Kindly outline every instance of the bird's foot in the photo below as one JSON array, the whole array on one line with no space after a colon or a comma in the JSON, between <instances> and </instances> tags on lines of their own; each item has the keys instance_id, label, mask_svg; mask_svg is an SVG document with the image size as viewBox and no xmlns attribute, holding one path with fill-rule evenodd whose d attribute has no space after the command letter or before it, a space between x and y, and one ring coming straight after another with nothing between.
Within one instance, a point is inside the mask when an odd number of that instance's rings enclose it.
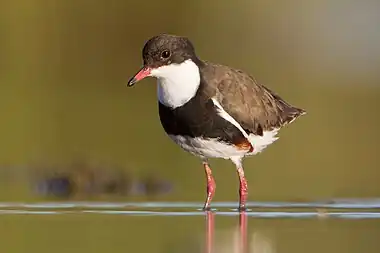
<instances>
[{"instance_id":1,"label":"bird's foot","mask_svg":"<svg viewBox=\"0 0 380 253\"><path fill-rule=\"evenodd\" d=\"M238 211L240 212L244 212L248 210L248 209L245 205L241 205L240 207L239 205Z\"/></svg>"}]
</instances>

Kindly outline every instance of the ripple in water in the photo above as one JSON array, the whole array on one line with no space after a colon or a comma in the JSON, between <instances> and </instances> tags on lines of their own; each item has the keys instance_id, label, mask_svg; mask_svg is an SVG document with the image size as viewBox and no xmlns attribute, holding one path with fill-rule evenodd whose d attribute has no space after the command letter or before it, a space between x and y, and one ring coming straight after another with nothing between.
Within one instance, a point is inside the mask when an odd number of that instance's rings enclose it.
<instances>
[{"instance_id":1,"label":"ripple in water","mask_svg":"<svg viewBox=\"0 0 380 253\"><path fill-rule=\"evenodd\" d=\"M93 214L112 215L141 216L203 216L206 214L200 208L204 203L192 202L47 202L33 203L11 202L0 202L0 215L40 215L85 214L89 215ZM247 217L268 218L315 218L319 217L349 219L380 219L380 199L341 199L318 202L249 202L247 206L250 208L246 213ZM215 215L222 216L237 216L239 214L235 208L238 204L235 202L215 202L213 205ZM281 211L263 211L254 210L260 208L281 209ZM288 211L283 211L284 208L302 208L307 210L301 211L294 210ZM334 209L334 211L328 211L328 209ZM158 208L159 211L153 210Z\"/></svg>"}]
</instances>

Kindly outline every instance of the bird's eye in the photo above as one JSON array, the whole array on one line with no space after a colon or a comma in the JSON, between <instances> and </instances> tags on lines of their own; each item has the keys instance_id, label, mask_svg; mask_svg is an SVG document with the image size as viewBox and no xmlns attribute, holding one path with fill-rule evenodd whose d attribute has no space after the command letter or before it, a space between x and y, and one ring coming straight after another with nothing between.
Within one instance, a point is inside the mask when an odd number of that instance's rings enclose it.
<instances>
[{"instance_id":1,"label":"bird's eye","mask_svg":"<svg viewBox=\"0 0 380 253\"><path fill-rule=\"evenodd\" d=\"M169 50L165 50L161 53L161 57L164 59L166 59L170 57L170 51Z\"/></svg>"}]
</instances>

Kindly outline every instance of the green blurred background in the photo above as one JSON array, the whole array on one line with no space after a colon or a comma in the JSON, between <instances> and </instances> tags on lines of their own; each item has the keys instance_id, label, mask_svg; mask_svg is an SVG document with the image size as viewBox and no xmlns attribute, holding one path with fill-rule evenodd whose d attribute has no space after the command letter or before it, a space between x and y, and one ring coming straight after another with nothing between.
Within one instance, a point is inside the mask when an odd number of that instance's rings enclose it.
<instances>
[{"instance_id":1,"label":"green blurred background","mask_svg":"<svg viewBox=\"0 0 380 253\"><path fill-rule=\"evenodd\" d=\"M282 200L286 201L322 199L340 197L376 197L380 195L379 145L380 65L380 5L378 1L319 0L301 1L175 1L171 0L151 1L100 1L17 0L0 2L0 164L5 172L0 187L0 201L31 201L37 198L31 191L27 175L31 167L65 167L77 159L83 159L92 164L109 164L123 168L138 175L152 173L173 182L174 186L172 193L159 197L159 201L203 201L205 189L204 172L199 160L177 147L165 134L158 119L155 80L149 79L128 90L124 85L141 65L141 50L146 40L159 33L172 33L187 36L192 40L200 58L244 69L293 104L307 110L308 114L281 131L279 141L257 156L245 160L245 168L250 190L249 200ZM212 165L217 183L216 201L237 201L238 180L233 166L229 161L212 160ZM129 201L127 196L118 200Z\"/></svg>"},{"instance_id":2,"label":"green blurred background","mask_svg":"<svg viewBox=\"0 0 380 253\"><path fill-rule=\"evenodd\" d=\"M245 166L250 185L250 199L255 200L339 197L371 197L380 195L378 180L380 175L378 150L380 113L380 77L378 69L380 62L380 33L377 26L379 9L377 4L335 1L311 1L307 3L295 1L245 1L216 4L212 1L190 2L152 1L148 3L135 1L3 1L0 9L1 23L1 58L0 77L1 89L0 162L6 165L21 165L33 163L64 164L80 156L95 162L118 164L137 171L151 170L175 182L177 191L165 197L174 200L203 200L204 188L203 169L198 159L184 152L166 137L158 120L155 81L147 80L128 90L124 84L141 66L141 48L149 37L162 32L174 33L191 37L201 58L244 69L292 103L306 109L308 113L280 133L281 139L258 156L246 160ZM226 161L212 161L219 187L215 200L236 200L237 180L233 165ZM24 200L27 196L13 189L2 198Z\"/></svg>"}]
</instances>

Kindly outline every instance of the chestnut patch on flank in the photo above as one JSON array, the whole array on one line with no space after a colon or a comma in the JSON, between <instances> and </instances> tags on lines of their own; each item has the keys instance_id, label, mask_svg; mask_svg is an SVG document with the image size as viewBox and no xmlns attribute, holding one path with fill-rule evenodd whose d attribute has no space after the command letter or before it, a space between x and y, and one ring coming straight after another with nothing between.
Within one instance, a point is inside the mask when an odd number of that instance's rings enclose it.
<instances>
[{"instance_id":1,"label":"chestnut patch on flank","mask_svg":"<svg viewBox=\"0 0 380 253\"><path fill-rule=\"evenodd\" d=\"M251 143L245 138L242 142L236 143L233 144L240 150L247 150L249 152L253 152L254 149Z\"/></svg>"}]
</instances>

